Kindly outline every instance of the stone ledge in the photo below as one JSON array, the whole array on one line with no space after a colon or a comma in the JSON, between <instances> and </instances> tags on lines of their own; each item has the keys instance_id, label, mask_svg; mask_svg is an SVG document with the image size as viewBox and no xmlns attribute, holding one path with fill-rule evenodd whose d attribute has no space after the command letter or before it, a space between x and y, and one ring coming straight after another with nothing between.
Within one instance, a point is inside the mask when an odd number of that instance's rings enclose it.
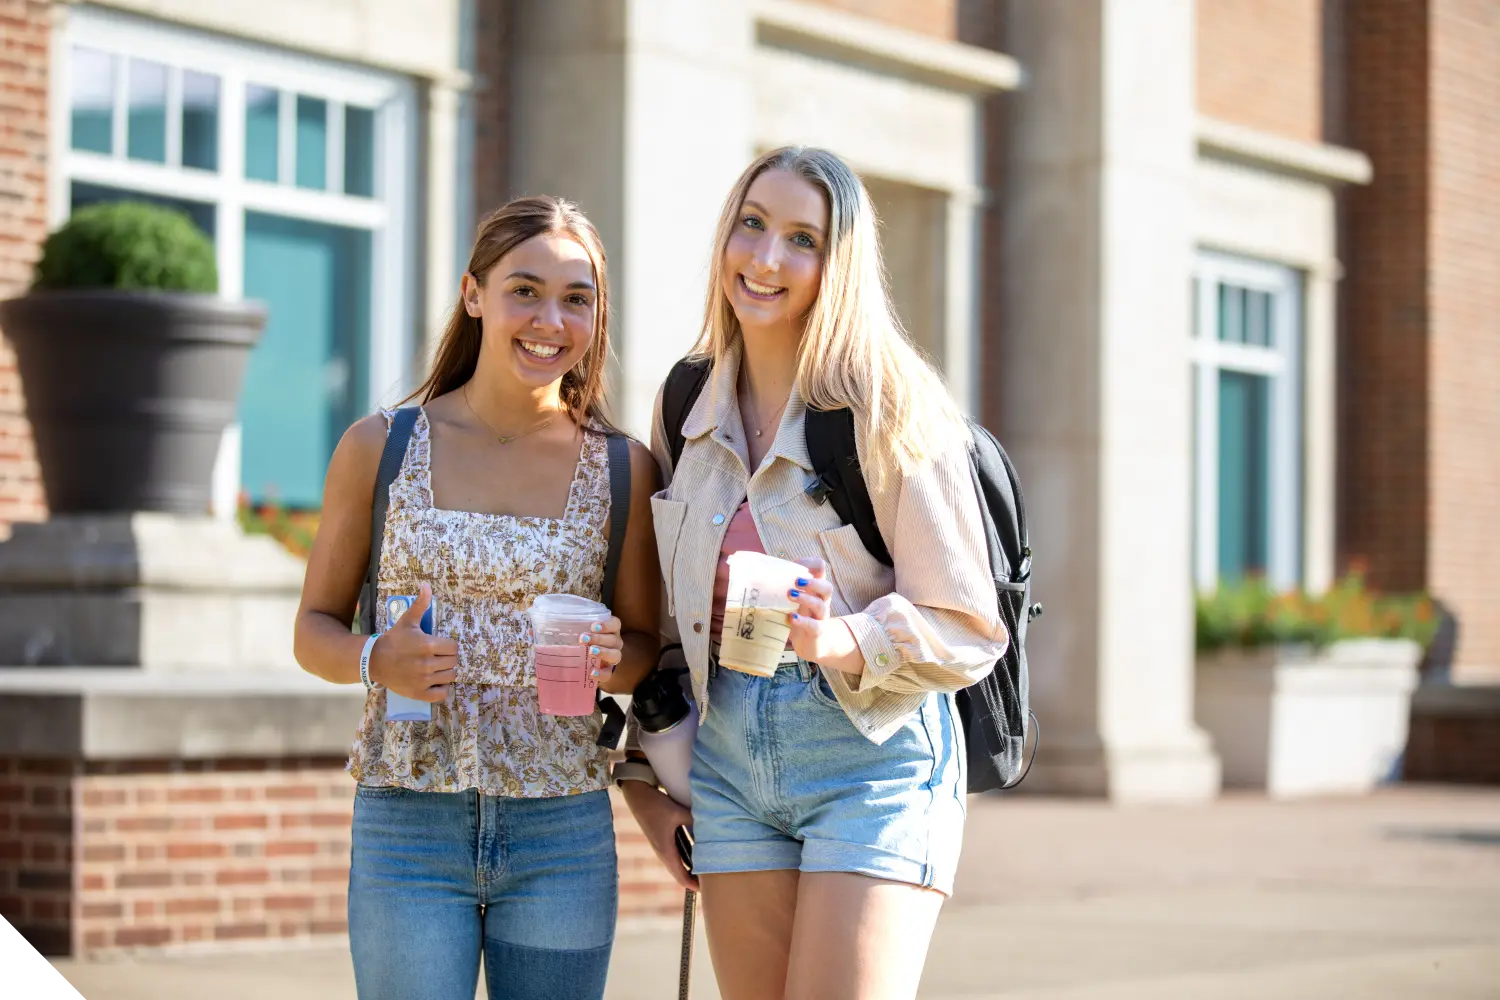
<instances>
[{"instance_id":1,"label":"stone ledge","mask_svg":"<svg viewBox=\"0 0 1500 1000\"><path fill-rule=\"evenodd\" d=\"M980 94L1018 89L1024 75L1018 62L1009 56L975 46L930 38L860 17L793 0L761 0L754 6L759 39L764 43L840 59L958 91Z\"/></svg>"},{"instance_id":2,"label":"stone ledge","mask_svg":"<svg viewBox=\"0 0 1500 1000\"><path fill-rule=\"evenodd\" d=\"M1361 152L1327 144L1301 141L1200 115L1196 122L1197 144L1201 154L1325 184L1369 184L1373 175L1370 159Z\"/></svg>"},{"instance_id":3,"label":"stone ledge","mask_svg":"<svg viewBox=\"0 0 1500 1000\"><path fill-rule=\"evenodd\" d=\"M306 674L203 673L162 676L127 668L81 668L31 669L0 667L0 755L81 760L319 756L347 754L364 704L364 691L358 687L332 685Z\"/></svg>"}]
</instances>

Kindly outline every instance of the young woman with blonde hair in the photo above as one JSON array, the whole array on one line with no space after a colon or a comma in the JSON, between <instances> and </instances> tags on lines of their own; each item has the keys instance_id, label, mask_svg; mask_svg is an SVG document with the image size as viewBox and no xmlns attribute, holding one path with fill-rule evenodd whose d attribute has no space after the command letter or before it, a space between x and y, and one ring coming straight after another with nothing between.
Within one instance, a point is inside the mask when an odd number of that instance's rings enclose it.
<instances>
[{"instance_id":1,"label":"young woman with blonde hair","mask_svg":"<svg viewBox=\"0 0 1500 1000\"><path fill-rule=\"evenodd\" d=\"M753 162L730 192L718 227L698 362L711 365L704 388L682 423L679 459L659 401L652 449L671 474L668 488L653 498L653 516L669 603L702 716L694 751L691 816L643 780L622 781L627 799L661 859L683 884L697 884L675 859L673 830L690 822L714 966L725 1000L913 998L939 908L952 887L966 812L963 738L952 693L982 678L1006 648L968 456L969 430L938 376L908 343L887 302L873 207L861 181L837 156L819 149L784 147ZM788 649L773 678L744 674L721 664L715 652L728 586L727 555L746 548L780 556L807 568L789 594L798 605ZM809 408L852 410L859 459L893 570L864 550L856 529L808 492L814 476L803 429Z\"/></svg>"},{"instance_id":2,"label":"young woman with blonde hair","mask_svg":"<svg viewBox=\"0 0 1500 1000\"><path fill-rule=\"evenodd\" d=\"M311 555L296 630L296 655L305 669L334 683L365 683L369 692L349 767L356 781L349 897L349 930L359 1000L473 1000L481 958L491 1000L597 1000L602 996L617 911L617 875L606 750L596 744L600 715L548 715L540 710L527 610L541 593L600 599L613 524L606 421L602 409L609 334L607 263L597 231L572 204L552 198L525 198L510 203L484 219L427 381L399 474L391 485L379 565L374 640L350 632L370 552L373 491L393 412L370 416L351 427L337 447L328 472L322 521ZM657 469L645 447L630 443L631 500L620 555L613 618L579 635L605 691L630 691L656 660L660 581L648 516ZM431 721L392 721L385 716L388 691L431 704ZM399 620L389 621L383 602L392 595L418 598ZM431 636L418 626L429 605L435 612Z\"/></svg>"}]
</instances>

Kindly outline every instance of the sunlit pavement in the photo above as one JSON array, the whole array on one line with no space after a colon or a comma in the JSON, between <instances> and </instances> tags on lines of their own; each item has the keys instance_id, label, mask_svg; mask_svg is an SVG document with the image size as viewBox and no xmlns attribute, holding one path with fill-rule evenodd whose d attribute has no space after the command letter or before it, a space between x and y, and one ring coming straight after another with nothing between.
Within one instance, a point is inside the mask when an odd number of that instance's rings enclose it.
<instances>
[{"instance_id":1,"label":"sunlit pavement","mask_svg":"<svg viewBox=\"0 0 1500 1000\"><path fill-rule=\"evenodd\" d=\"M1100 802L1023 798L973 800L958 893L944 912L926 969L922 996L934 1000L997 998L1039 1000L1174 1000L1290 998L1360 1000L1500 997L1500 789L1401 788L1365 798L1278 803L1237 795L1203 806L1113 808ZM88 1000L262 1000L352 1000L354 993L346 949L331 947L56 963ZM666 920L622 926L611 975L609 1000L658 1000L676 996L678 927ZM693 996L717 999L705 948L700 944Z\"/></svg>"}]
</instances>

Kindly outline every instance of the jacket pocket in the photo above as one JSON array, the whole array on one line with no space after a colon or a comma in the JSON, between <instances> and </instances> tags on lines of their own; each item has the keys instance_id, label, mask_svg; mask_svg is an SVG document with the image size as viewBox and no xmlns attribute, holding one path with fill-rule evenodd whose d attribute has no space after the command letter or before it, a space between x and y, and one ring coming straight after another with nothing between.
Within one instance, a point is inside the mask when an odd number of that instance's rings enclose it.
<instances>
[{"instance_id":1,"label":"jacket pocket","mask_svg":"<svg viewBox=\"0 0 1500 1000\"><path fill-rule=\"evenodd\" d=\"M818 537L835 591L836 597L844 604L842 609L835 608L836 614L860 613L874 601L890 593L894 584L894 572L874 557L865 549L856 527L851 524L819 532Z\"/></svg>"},{"instance_id":2,"label":"jacket pocket","mask_svg":"<svg viewBox=\"0 0 1500 1000\"><path fill-rule=\"evenodd\" d=\"M675 615L674 568L676 552L687 509L687 503L666 498L664 491L651 497L654 531L657 543L660 567L665 585L668 615Z\"/></svg>"}]
</instances>

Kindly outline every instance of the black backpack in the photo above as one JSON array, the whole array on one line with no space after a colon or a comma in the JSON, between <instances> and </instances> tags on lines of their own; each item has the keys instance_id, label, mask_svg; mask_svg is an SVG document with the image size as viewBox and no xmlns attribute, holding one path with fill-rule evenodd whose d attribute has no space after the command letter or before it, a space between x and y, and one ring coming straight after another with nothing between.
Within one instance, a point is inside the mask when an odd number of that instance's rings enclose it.
<instances>
[{"instance_id":1,"label":"black backpack","mask_svg":"<svg viewBox=\"0 0 1500 1000\"><path fill-rule=\"evenodd\" d=\"M357 606L356 623L358 634L369 635L374 633L379 570L385 525L389 506L389 491L401 469L421 407L405 407L394 411L378 468L373 499L369 559ZM611 607L628 520L631 490L629 443L623 435L612 433L607 437L607 453L611 500L609 537L602 587L601 602ZM625 725L624 712L613 698L605 696L601 688L596 695L597 703L604 716L597 744L612 749L617 747Z\"/></svg>"},{"instance_id":2,"label":"black backpack","mask_svg":"<svg viewBox=\"0 0 1500 1000\"><path fill-rule=\"evenodd\" d=\"M1029 683L1025 644L1028 625L1043 609L1030 601L1031 559L1023 498L1016 470L997 441L985 428L972 422L971 472L981 503L989 558L1000 614L1010 639L1004 656L984 679L957 693L956 700L967 743L968 791L978 792L1015 787L1028 773L1031 762L1023 762L1028 717L1039 739L1037 720L1028 707ZM820 410L808 409L805 421L806 443L817 479L806 491L817 503L830 502L844 525L854 525L868 553L889 567L894 563L878 530L871 500L857 458L854 417L850 409ZM709 378L710 359L684 359L676 364L666 379L662 399L663 424L675 467L686 443L681 428Z\"/></svg>"}]
</instances>

